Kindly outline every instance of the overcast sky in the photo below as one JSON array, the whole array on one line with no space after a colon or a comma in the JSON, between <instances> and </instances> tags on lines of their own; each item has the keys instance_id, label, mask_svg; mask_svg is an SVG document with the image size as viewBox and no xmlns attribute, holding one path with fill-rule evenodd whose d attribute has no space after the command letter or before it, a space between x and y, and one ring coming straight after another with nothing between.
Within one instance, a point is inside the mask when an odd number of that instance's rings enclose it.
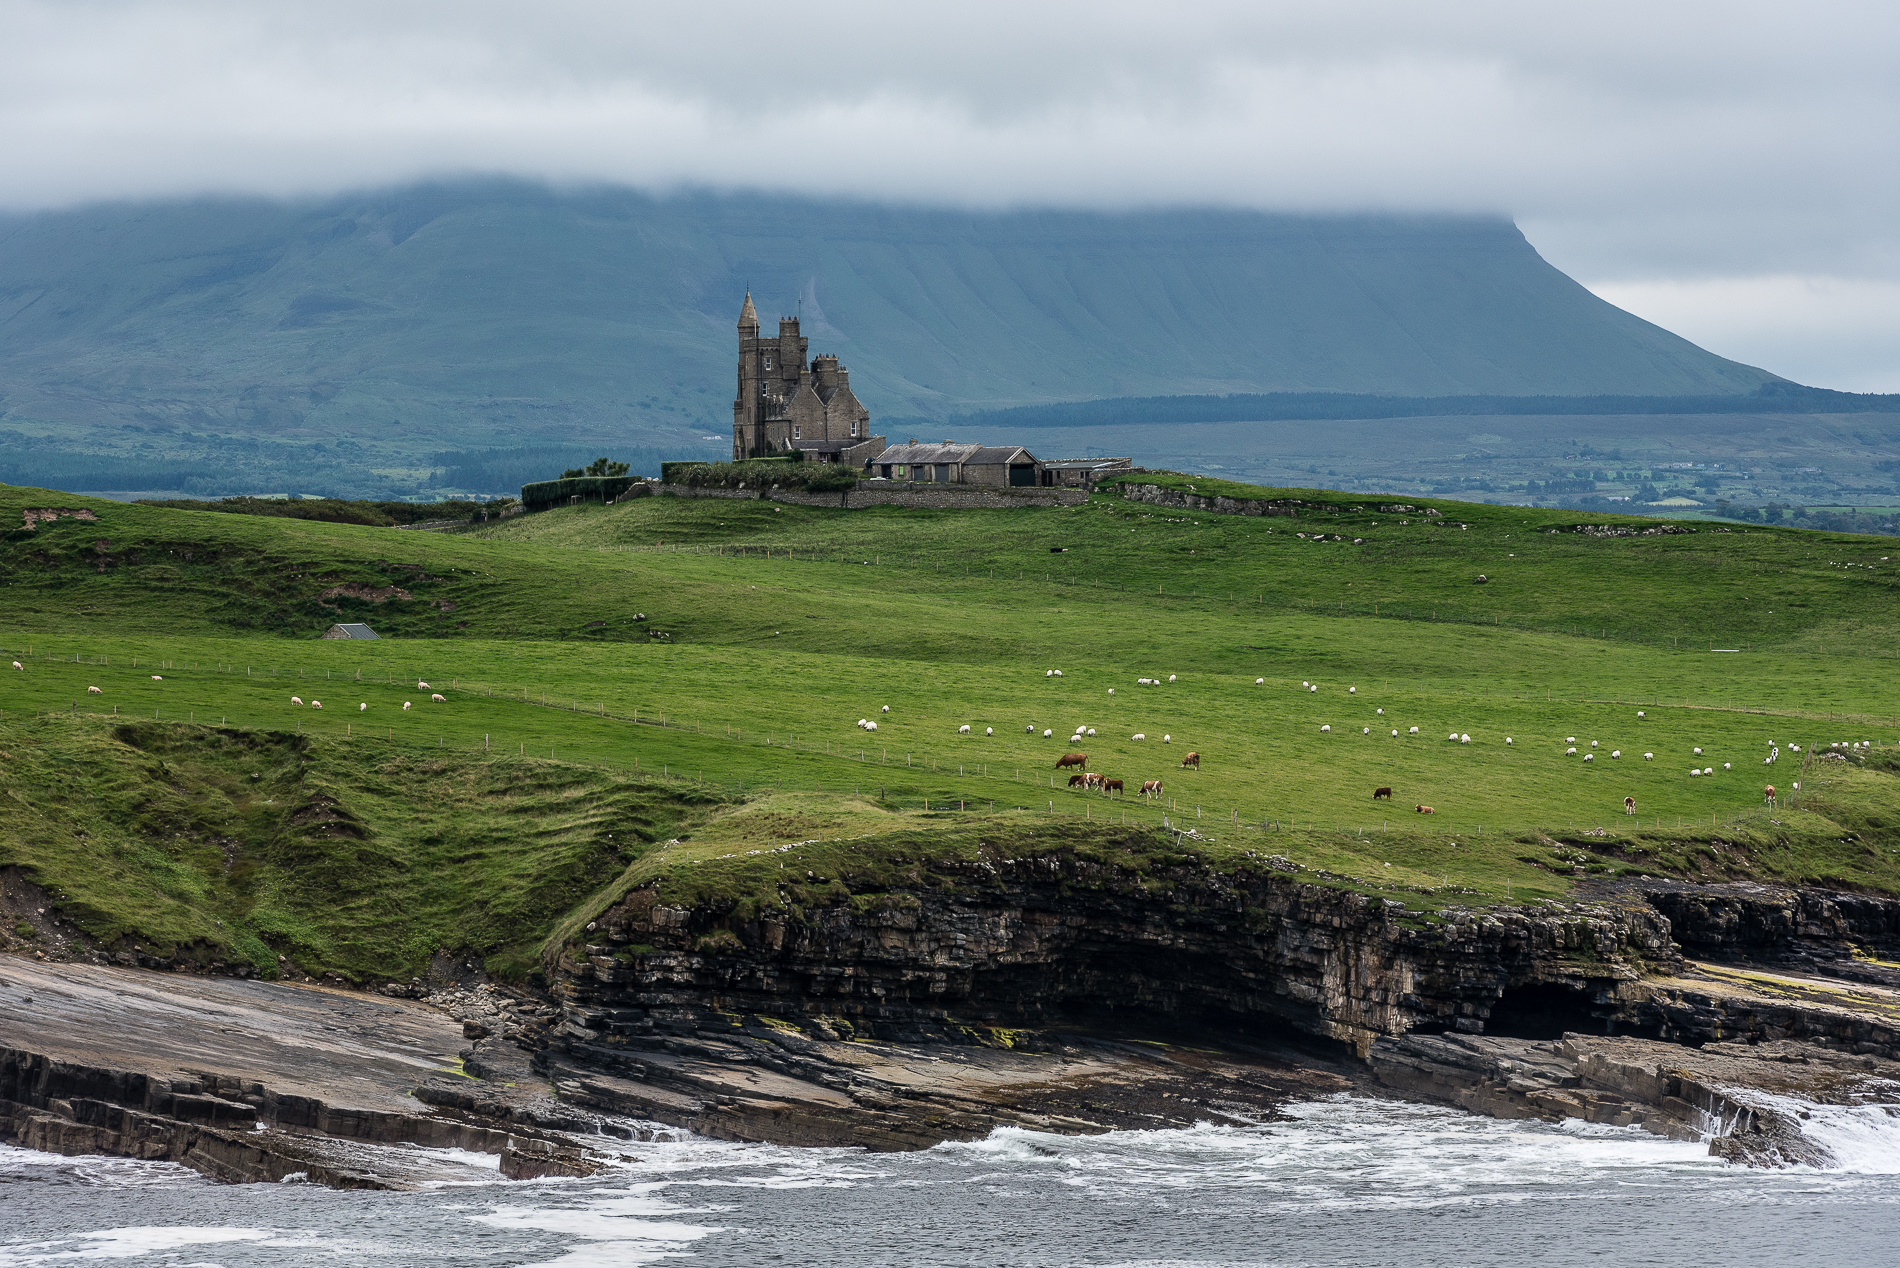
<instances>
[{"instance_id":1,"label":"overcast sky","mask_svg":"<svg viewBox=\"0 0 1900 1268\"><path fill-rule=\"evenodd\" d=\"M1445 209L1511 213L1546 257L1602 295L1722 353L1810 384L1900 392L1900 4L1606 0L1587 5L1349 0L1157 0L751 3L429 0L57 0L0 0L0 204L20 209L200 192L322 193L425 176L495 173L664 188L686 183L986 206L1236 205L1269 209Z\"/></svg>"}]
</instances>

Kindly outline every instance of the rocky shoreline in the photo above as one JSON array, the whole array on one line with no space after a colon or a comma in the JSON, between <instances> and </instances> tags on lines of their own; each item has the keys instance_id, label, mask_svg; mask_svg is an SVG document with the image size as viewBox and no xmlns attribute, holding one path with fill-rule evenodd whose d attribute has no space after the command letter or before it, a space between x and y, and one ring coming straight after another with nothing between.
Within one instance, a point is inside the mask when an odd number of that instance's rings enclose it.
<instances>
[{"instance_id":1,"label":"rocky shoreline","mask_svg":"<svg viewBox=\"0 0 1900 1268\"><path fill-rule=\"evenodd\" d=\"M1883 898L1757 886L1644 882L1581 892L1575 901L1419 915L1396 903L1307 882L1274 864L1218 873L1189 856L1172 873L1135 878L1055 851L1039 858L986 858L906 894L805 910L796 922L665 903L654 888L636 889L601 914L532 992L464 979L387 985L378 993L83 964L0 958L0 1137L40 1150L172 1159L227 1181L302 1179L348 1188L417 1184L420 1151L454 1148L490 1156L501 1176L588 1175L672 1128L738 1141L898 1150L979 1137L1004 1124L1062 1133L1272 1120L1289 1102L1347 1090L1424 1099L1504 1118L1578 1119L1710 1142L1711 1153L1749 1166L1838 1165L1820 1122L1858 1113L1872 1130L1900 1129L1900 970L1888 961L1900 940L1900 903Z\"/></svg>"}]
</instances>

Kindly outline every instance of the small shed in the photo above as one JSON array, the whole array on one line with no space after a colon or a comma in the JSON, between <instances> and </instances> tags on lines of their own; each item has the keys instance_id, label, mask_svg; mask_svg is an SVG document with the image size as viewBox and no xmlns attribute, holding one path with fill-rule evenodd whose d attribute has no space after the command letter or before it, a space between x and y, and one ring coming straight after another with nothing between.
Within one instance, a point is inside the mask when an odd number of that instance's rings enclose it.
<instances>
[{"instance_id":1,"label":"small shed","mask_svg":"<svg viewBox=\"0 0 1900 1268\"><path fill-rule=\"evenodd\" d=\"M367 625L359 623L333 624L321 637L325 639L376 639L380 637Z\"/></svg>"},{"instance_id":2,"label":"small shed","mask_svg":"<svg viewBox=\"0 0 1900 1268\"><path fill-rule=\"evenodd\" d=\"M1103 458L1059 459L1045 460L1042 464L1042 481L1045 486L1060 487L1089 487L1108 476L1132 470L1132 460L1127 457L1101 457Z\"/></svg>"}]
</instances>

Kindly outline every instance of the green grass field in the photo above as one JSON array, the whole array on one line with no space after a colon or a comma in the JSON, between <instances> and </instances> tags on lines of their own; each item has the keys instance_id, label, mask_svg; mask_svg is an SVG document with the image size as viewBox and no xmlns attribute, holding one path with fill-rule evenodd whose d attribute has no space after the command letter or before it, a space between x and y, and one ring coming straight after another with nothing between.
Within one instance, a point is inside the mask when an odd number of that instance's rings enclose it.
<instances>
[{"instance_id":1,"label":"green grass field","mask_svg":"<svg viewBox=\"0 0 1900 1268\"><path fill-rule=\"evenodd\" d=\"M1895 594L1881 540L1764 529L1608 538L1572 530L1659 523L1439 502L1391 512L1340 494L1272 491L1310 504L1294 519L1167 511L1104 492L1084 508L985 512L831 511L738 501L654 499L546 513L448 534L151 509L0 486L0 523L22 525L26 509L89 509L96 517L13 529L0 556L0 643L23 670L0 669L0 742L11 801L0 802L0 859L77 895L89 854L31 825L78 812L94 777L59 756L76 744L103 762L134 749L122 729L184 745L293 744L344 771L451 769L481 793L436 807L425 782L337 777L338 799L413 869L435 868L424 819L483 835L483 807L528 772L561 769L653 802L621 828L620 884L716 862L744 888L763 850L801 841L835 873L879 884L871 841L928 838L962 850L984 835L1089 832L1099 823L1196 830L1202 850L1283 854L1331 882L1400 895L1414 906L1562 894L1579 869L1814 879L1900 890L1888 823L1900 823L1900 783L1881 771L1900 739ZM104 881L86 892L98 928L214 945L220 917L277 953L359 974L397 971L433 941L520 963L524 924L476 935L476 913L504 890L539 885L541 930L609 879L568 856L472 852L469 905L417 899L416 915L365 941L343 917L296 916L207 878L201 899L121 903L122 925ZM1068 790L1053 764L1072 749L1129 789L1161 777L1164 800L1109 800ZM1797 768L1818 747L1865 741L1874 760ZM368 644L314 638L334 620L367 620L388 637ZM151 838L134 803L97 810L128 841ZM263 822L225 836L268 844L288 830ZM1263 493L1184 477L1152 477L1209 492ZM65 782L72 802L49 810L43 790ZM522 814L560 821L553 802Z\"/></svg>"}]
</instances>

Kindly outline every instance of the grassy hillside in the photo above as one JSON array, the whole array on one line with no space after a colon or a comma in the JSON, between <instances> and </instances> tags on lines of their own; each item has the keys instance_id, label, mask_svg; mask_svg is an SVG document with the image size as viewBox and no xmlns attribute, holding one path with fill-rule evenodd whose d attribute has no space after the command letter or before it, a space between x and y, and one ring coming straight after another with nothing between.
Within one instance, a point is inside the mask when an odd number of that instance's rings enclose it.
<instances>
[{"instance_id":1,"label":"grassy hillside","mask_svg":"<svg viewBox=\"0 0 1900 1268\"><path fill-rule=\"evenodd\" d=\"M1447 394L1745 394L1773 375L1720 358L1600 300L1544 262L1508 220L1458 217L1310 217L1222 211L978 214L736 195L657 199L614 189L561 194L518 184L416 187L300 203L218 201L82 208L0 220L0 458L0 479L102 489L182 489L198 493L297 491L369 496L436 486L433 467L477 468L466 451L607 444L668 454L729 436L736 314L749 285L766 319L800 312L815 350L841 354L874 418L939 417L975 408L1109 396L1281 391Z\"/></svg>"},{"instance_id":2,"label":"grassy hillside","mask_svg":"<svg viewBox=\"0 0 1900 1268\"><path fill-rule=\"evenodd\" d=\"M444 943L502 956L595 902L602 884L759 885L758 850L793 844L866 893L889 881L873 858L924 837L954 853L985 839L1114 828L1195 830L1220 857L1276 852L1321 879L1433 904L1563 893L1575 875L1627 871L1812 880L1899 891L1895 591L1881 540L1758 528L1646 534L1658 522L1430 502L1395 504L1161 476L1151 482L1299 504L1297 517L1254 518L1165 509L1104 492L1084 508L993 512L843 511L665 498L551 512L447 534L168 510L0 487L0 523L23 525L29 508L92 512L11 530L0 556L0 725L11 800L0 803L1 857L69 894L95 928L181 944L214 936L216 919L301 963L389 973ZM1128 786L1163 778L1162 800L1107 800L1068 790L1053 763L1071 749ZM335 619L366 619L388 637L367 644L314 638ZM300 797L261 808L241 791L253 772ZM337 853L334 822L370 825ZM1801 763L1863 740L1852 760ZM228 874L210 842L237 842Z\"/></svg>"}]
</instances>

